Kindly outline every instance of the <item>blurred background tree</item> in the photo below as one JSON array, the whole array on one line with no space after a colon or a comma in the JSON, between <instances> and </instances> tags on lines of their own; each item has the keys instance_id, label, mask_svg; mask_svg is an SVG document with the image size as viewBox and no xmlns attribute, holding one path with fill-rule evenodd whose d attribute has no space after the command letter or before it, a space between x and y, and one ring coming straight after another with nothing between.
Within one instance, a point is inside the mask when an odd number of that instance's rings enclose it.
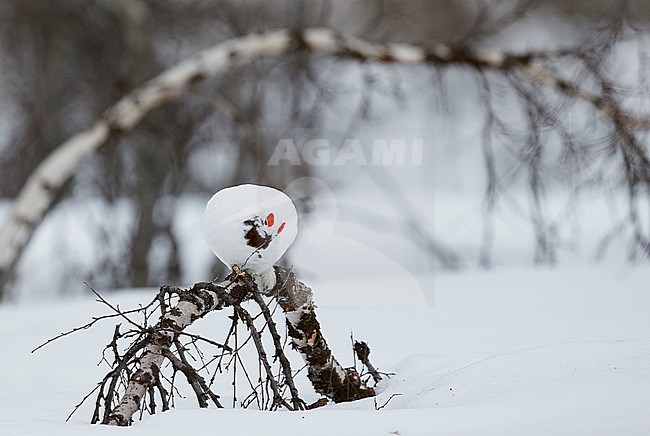
<instances>
[{"instance_id":1,"label":"blurred background tree","mask_svg":"<svg viewBox=\"0 0 650 436\"><path fill-rule=\"evenodd\" d=\"M574 195L604 184L626 194L625 215L602 240L601 250L615 237L627 238L629 259L645 258L650 252L646 206L648 198L647 119L599 116L601 109L567 92L538 88L511 71L484 71L472 65L409 67L367 64L317 57L298 52L240 67L195 85L182 99L153 111L133 130L112 141L83 165L58 197L53 209L68 210L72 219L50 242L61 245L58 255L64 258L51 286L64 291L85 279L102 288L135 287L197 281L194 257L180 246L178 221L189 197L204 200L221 187L247 182L267 184L284 190L295 178L313 175L324 177L323 170L306 165L263 166L280 138L344 137L349 137L409 109L426 119L446 116L463 125L462 113L469 105L476 116L469 122L481 132L471 145L479 154L479 173L470 165L463 175L477 179L483 193L483 228L474 253L447 237L443 244L409 205L409 186L377 172L377 185L386 184L385 193L402 213L403 237L413 242L412 250L431 259L430 266L493 265L494 217L500 204L515 211L522 207L507 194L512 187L526 187L526 215L534 229L533 262L552 265L566 241L558 233L559 222L549 219L543 198L548 187L559 183ZM279 28L327 27L372 41L413 43L430 46L441 42L465 50L484 47L524 53L536 50L567 49L568 55L555 57L548 66L558 77L580 85L628 115L647 109L647 30L650 8L646 1L514 1L334 1L4 0L0 2L0 197L7 206L37 166L65 139L88 127L108 106L149 79L197 51L237 36ZM92 238L92 259L67 256L65 240ZM445 173L438 167L441 145L428 139L425 171ZM299 202L304 215L311 211L309 201ZM344 185L346 178L333 177L332 186ZM210 274L222 273L213 259ZM625 153L633 145L641 150L633 156ZM435 104L417 105L424 95ZM40 259L44 266L54 260Z\"/></svg>"}]
</instances>

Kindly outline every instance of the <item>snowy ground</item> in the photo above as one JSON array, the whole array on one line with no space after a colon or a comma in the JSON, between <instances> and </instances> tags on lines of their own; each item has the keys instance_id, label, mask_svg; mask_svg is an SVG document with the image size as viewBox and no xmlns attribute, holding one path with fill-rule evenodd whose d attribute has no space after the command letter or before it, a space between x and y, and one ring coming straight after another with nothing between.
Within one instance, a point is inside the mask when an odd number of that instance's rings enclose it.
<instances>
[{"instance_id":1,"label":"snowy ground","mask_svg":"<svg viewBox=\"0 0 650 436\"><path fill-rule=\"evenodd\" d=\"M382 406L392 394L400 394L378 411L372 399L305 412L263 412L252 410L197 410L191 397L179 403L177 409L143 419L128 430L89 425L90 405L81 409L68 423L63 422L70 411L106 370L96 366L102 346L109 341L114 324L110 322L55 343L31 355L30 350L48 337L82 323L105 310L88 297L59 302L25 304L0 307L0 435L42 435L173 434L188 434L209 431L213 434L416 435L447 434L647 434L650 429L650 309L650 268L564 267L556 270L502 269L488 273L441 274L420 280L426 292L399 280L374 280L313 281L325 336L343 364L351 364L349 332L371 344L373 362L383 370L397 373L383 385L377 403ZM153 290L109 294L109 298L125 307L150 299ZM214 330L208 318L198 327L206 333ZM307 392L304 379L299 386Z\"/></svg>"}]
</instances>

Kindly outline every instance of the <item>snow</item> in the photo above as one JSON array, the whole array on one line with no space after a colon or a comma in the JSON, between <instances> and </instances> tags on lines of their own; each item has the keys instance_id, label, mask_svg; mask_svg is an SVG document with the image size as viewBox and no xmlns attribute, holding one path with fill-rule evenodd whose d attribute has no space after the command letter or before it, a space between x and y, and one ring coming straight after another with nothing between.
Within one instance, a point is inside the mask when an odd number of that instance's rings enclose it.
<instances>
[{"instance_id":1,"label":"snow","mask_svg":"<svg viewBox=\"0 0 650 436\"><path fill-rule=\"evenodd\" d=\"M367 341L372 349L371 360L380 370L397 373L381 385L376 406L389 402L379 411L371 399L304 412L264 412L240 409L198 410L191 396L179 401L175 410L143 418L128 430L89 425L91 405L86 405L65 424L68 413L102 376L106 368L97 366L101 349L110 339L114 324L112 320L56 342L30 355L31 349L53 335L85 322L105 309L89 297L0 307L0 346L0 435L100 435L133 433L138 435L205 432L207 428L219 434L410 435L449 434L646 434L650 424L647 406L650 402L650 291L650 267L564 267L552 270L505 268L490 272L469 271L431 275L418 280L425 291L418 295L416 285L383 275L348 277L343 280L311 280L324 335L343 365L351 365L350 336ZM107 294L110 300L126 308L151 299L154 289ZM196 331L213 335L226 314L214 313L196 323ZM304 377L298 376L298 387L308 400L316 399ZM227 405L229 400L226 382L216 388ZM335 289L346 289L349 298L341 298ZM383 296L366 305L375 292ZM289 351L293 363L300 357ZM399 296L410 295L404 302Z\"/></svg>"},{"instance_id":2,"label":"snow","mask_svg":"<svg viewBox=\"0 0 650 436\"><path fill-rule=\"evenodd\" d=\"M258 272L263 272L278 262L295 240L298 229L298 219L296 210L290 198L282 192L267 186L245 184L219 190L208 202L203 219L203 231L207 244L216 256L228 267L235 265Z\"/></svg>"}]
</instances>

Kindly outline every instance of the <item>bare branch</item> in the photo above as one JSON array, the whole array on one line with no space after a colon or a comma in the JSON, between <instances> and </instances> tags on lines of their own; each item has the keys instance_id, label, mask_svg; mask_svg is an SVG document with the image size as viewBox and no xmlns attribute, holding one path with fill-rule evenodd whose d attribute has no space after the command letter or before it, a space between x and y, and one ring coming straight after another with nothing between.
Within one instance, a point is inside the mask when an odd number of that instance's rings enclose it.
<instances>
[{"instance_id":1,"label":"bare branch","mask_svg":"<svg viewBox=\"0 0 650 436\"><path fill-rule=\"evenodd\" d=\"M505 73L519 71L532 82L555 90L569 97L587 102L595 107L610 120L640 129L650 128L650 118L634 116L625 112L609 99L593 94L558 76L539 63L569 55L567 50L530 52L515 54L492 49L438 44L429 47L405 44L369 42L359 38L339 34L333 30L322 28L312 28L299 31L280 30L233 39L200 52L169 69L124 97L106 111L91 127L66 141L42 162L29 179L14 203L7 222L0 232L0 295L5 295L14 277L15 266L39 223L64 184L74 173L79 163L119 133L129 131L149 112L184 95L193 82L213 76L226 69L248 63L261 58L275 56L294 51L302 51L357 60L413 65L418 64L429 64L440 67L454 65ZM649 165L647 158L642 158L644 165Z\"/></svg>"},{"instance_id":2,"label":"bare branch","mask_svg":"<svg viewBox=\"0 0 650 436\"><path fill-rule=\"evenodd\" d=\"M373 366L369 359L370 349L366 342L362 341L355 341L353 348L355 353L357 357L368 370L372 377L375 383L381 382L382 378L378 371Z\"/></svg>"}]
</instances>

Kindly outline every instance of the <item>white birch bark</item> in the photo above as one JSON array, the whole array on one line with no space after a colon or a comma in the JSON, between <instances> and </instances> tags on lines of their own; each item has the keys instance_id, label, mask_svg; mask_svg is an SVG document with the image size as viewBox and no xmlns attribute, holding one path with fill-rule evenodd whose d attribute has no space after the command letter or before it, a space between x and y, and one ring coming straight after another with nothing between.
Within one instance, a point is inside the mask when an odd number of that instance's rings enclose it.
<instances>
[{"instance_id":1,"label":"white birch bark","mask_svg":"<svg viewBox=\"0 0 650 436\"><path fill-rule=\"evenodd\" d=\"M307 366L309 378L316 392L337 403L351 401L374 396L375 390L363 384L355 370L347 370L337 361L326 342L316 316L312 290L303 283L298 280L294 273L285 268L275 266L277 287L272 291L278 299L280 305L285 313L288 326L288 334L291 339L292 345L300 354Z\"/></svg>"},{"instance_id":2,"label":"white birch bark","mask_svg":"<svg viewBox=\"0 0 650 436\"><path fill-rule=\"evenodd\" d=\"M275 296L286 315L289 334L293 347L300 353L308 367L308 377L316 391L334 402L346 402L374 396L376 392L360 380L356 371L343 368L331 352L320 330L320 326L316 318L312 290L299 280L289 269L277 266L261 274L246 273L253 277L254 285L246 277L233 275L220 284L198 283L191 289L180 294L180 302L161 317L139 357L140 367L131 377L120 403L112 410L105 412L104 425L127 426L131 424L135 413L140 410L145 393L159 380L159 370L177 334L196 320L215 310L231 305L237 307L241 301L254 298L254 292Z\"/></svg>"},{"instance_id":3,"label":"white birch bark","mask_svg":"<svg viewBox=\"0 0 650 436\"><path fill-rule=\"evenodd\" d=\"M377 43L339 34L331 29L313 28L300 31L280 30L233 39L204 50L172 67L124 97L111 107L88 129L67 140L43 161L30 177L16 199L7 221L0 231L0 298L6 295L16 265L25 247L59 191L84 159L95 152L117 132L130 130L150 111L182 96L194 81L213 76L226 69L264 57L277 56L288 52L301 50L328 55L334 55L366 61L408 64L430 63L439 65L454 64L471 66L475 68L509 71L517 70L534 83L552 88L569 96L587 101L607 116L612 116L612 108L600 97L581 90L559 78L549 70L533 65L535 59L547 59L562 54L554 52L544 52L516 55L490 49L461 50L442 44L437 44L430 47L392 43Z\"/></svg>"},{"instance_id":4,"label":"white birch bark","mask_svg":"<svg viewBox=\"0 0 650 436\"><path fill-rule=\"evenodd\" d=\"M158 374L164 359L165 350L169 350L177 334L196 320L202 317L211 311L220 309L228 304L224 299L229 300L228 295L236 288L246 293L245 286L237 279L228 279L216 285L208 284L197 284L192 289L181 295L181 301L161 318L150 338L140 357L141 366L130 379L125 392L118 406L111 411L105 424L120 426L126 426L131 424L133 415L140 409L142 400L146 392L158 380ZM253 276L260 292L267 292L275 286L275 277L270 270L268 273Z\"/></svg>"}]
</instances>

